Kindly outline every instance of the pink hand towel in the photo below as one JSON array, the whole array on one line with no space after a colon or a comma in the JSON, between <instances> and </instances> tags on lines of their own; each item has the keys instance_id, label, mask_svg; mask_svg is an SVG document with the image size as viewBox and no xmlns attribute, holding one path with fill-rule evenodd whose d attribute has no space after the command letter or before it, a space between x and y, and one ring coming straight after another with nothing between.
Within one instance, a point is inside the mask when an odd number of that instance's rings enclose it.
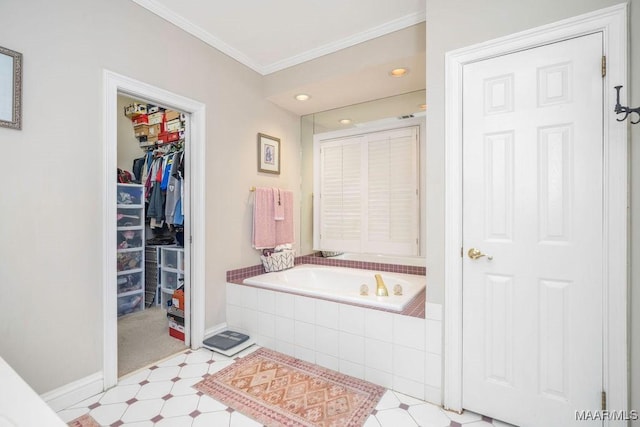
<instances>
[{"instance_id":1,"label":"pink hand towel","mask_svg":"<svg viewBox=\"0 0 640 427\"><path fill-rule=\"evenodd\" d=\"M276 223L273 216L274 209L273 202L273 190L270 188L256 188L255 193L253 219L253 246L257 249L272 248L276 246Z\"/></svg>"},{"instance_id":2,"label":"pink hand towel","mask_svg":"<svg viewBox=\"0 0 640 427\"><path fill-rule=\"evenodd\" d=\"M280 198L284 212L284 220L275 221L275 237L276 245L286 244L290 244L294 243L294 233L293 210L293 193L294 192L280 189Z\"/></svg>"}]
</instances>

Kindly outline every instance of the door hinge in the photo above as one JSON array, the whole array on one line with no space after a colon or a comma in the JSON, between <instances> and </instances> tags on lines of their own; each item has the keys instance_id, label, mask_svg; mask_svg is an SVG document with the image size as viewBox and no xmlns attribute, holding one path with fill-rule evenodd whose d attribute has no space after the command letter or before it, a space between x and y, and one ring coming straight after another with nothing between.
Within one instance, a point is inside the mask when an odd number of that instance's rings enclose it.
<instances>
[{"instance_id":1,"label":"door hinge","mask_svg":"<svg viewBox=\"0 0 640 427\"><path fill-rule=\"evenodd\" d=\"M601 69L602 67L602 77L604 78L606 75L607 69L606 56L602 56Z\"/></svg>"},{"instance_id":2,"label":"door hinge","mask_svg":"<svg viewBox=\"0 0 640 427\"><path fill-rule=\"evenodd\" d=\"M192 244L193 240L192 236L190 234L189 239L189 243Z\"/></svg>"},{"instance_id":3,"label":"door hinge","mask_svg":"<svg viewBox=\"0 0 640 427\"><path fill-rule=\"evenodd\" d=\"M463 247L461 247L460 251L460 255L462 259L464 256L463 251Z\"/></svg>"},{"instance_id":4,"label":"door hinge","mask_svg":"<svg viewBox=\"0 0 640 427\"><path fill-rule=\"evenodd\" d=\"M606 391L602 391L601 402L601 408L603 411L607 410L607 402Z\"/></svg>"}]
</instances>

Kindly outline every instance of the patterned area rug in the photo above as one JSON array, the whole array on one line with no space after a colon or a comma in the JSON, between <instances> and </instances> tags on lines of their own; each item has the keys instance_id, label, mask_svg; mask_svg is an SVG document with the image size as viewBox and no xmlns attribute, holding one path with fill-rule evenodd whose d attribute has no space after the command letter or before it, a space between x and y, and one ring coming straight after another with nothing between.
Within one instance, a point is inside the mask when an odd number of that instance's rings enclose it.
<instances>
[{"instance_id":1,"label":"patterned area rug","mask_svg":"<svg viewBox=\"0 0 640 427\"><path fill-rule=\"evenodd\" d=\"M193 387L200 391L267 426L315 426L319 427L342 426L362 426L385 392L383 387L302 361L271 350L261 348L220 371L207 377Z\"/></svg>"},{"instance_id":2,"label":"patterned area rug","mask_svg":"<svg viewBox=\"0 0 640 427\"><path fill-rule=\"evenodd\" d=\"M67 425L71 427L100 427L100 424L93 419L89 414L86 414L73 420L68 423Z\"/></svg>"}]
</instances>

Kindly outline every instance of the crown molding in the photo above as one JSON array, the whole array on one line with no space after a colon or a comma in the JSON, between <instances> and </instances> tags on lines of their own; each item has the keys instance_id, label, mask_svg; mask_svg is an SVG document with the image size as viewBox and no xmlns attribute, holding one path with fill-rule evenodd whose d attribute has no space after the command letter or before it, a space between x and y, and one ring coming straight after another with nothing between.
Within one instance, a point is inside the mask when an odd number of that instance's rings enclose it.
<instances>
[{"instance_id":1,"label":"crown molding","mask_svg":"<svg viewBox=\"0 0 640 427\"><path fill-rule=\"evenodd\" d=\"M224 42L205 30L168 8L154 0L131 0L134 2L199 39L218 50L259 73L264 74L261 69L262 67L253 61L243 53Z\"/></svg>"},{"instance_id":2,"label":"crown molding","mask_svg":"<svg viewBox=\"0 0 640 427\"><path fill-rule=\"evenodd\" d=\"M131 0L137 4L180 28L190 34L262 75L267 75L302 63L355 45L423 22L426 18L425 10L404 16L346 38L339 40L267 65L260 65L245 54L229 45L213 35L155 0Z\"/></svg>"},{"instance_id":3,"label":"crown molding","mask_svg":"<svg viewBox=\"0 0 640 427\"><path fill-rule=\"evenodd\" d=\"M336 41L273 63L263 67L263 74L270 74L317 58L367 41L420 23L426 20L426 15L425 11L422 11L401 17L343 39Z\"/></svg>"}]
</instances>

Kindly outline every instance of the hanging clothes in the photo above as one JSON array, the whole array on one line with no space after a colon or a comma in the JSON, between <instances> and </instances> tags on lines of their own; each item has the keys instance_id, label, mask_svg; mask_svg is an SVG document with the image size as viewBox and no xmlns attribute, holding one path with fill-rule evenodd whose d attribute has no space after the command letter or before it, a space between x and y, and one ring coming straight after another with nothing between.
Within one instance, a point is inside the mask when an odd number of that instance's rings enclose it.
<instances>
[{"instance_id":1,"label":"hanging clothes","mask_svg":"<svg viewBox=\"0 0 640 427\"><path fill-rule=\"evenodd\" d=\"M175 216L176 206L181 197L181 192L182 180L177 177L173 174L173 169L176 168L179 162L180 152L175 152L170 161L171 169L163 176L167 178L166 195L165 217L168 224L175 224Z\"/></svg>"},{"instance_id":2,"label":"hanging clothes","mask_svg":"<svg viewBox=\"0 0 640 427\"><path fill-rule=\"evenodd\" d=\"M132 169L132 170L134 177L134 182L139 184L143 183L142 178L143 180L143 171L144 165L146 161L146 156L142 156L144 157L138 158L133 160Z\"/></svg>"},{"instance_id":3,"label":"hanging clothes","mask_svg":"<svg viewBox=\"0 0 640 427\"><path fill-rule=\"evenodd\" d=\"M150 189L149 204L147 210L147 218L151 218L151 228L161 227L165 216L164 207L164 195L161 186L163 172L163 168L165 161L163 157L158 157L153 160L153 162L150 173L147 181L150 185Z\"/></svg>"}]
</instances>

